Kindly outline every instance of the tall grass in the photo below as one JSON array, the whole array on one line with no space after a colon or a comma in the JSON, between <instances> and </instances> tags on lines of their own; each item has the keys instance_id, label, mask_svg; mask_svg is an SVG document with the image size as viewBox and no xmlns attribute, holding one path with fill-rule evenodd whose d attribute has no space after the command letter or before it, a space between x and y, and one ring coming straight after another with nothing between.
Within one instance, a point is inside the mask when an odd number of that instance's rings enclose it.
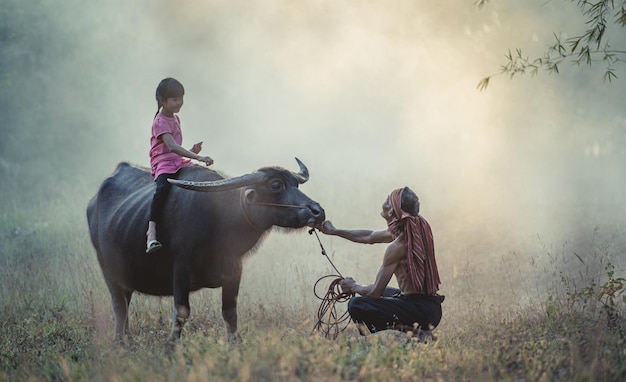
<instances>
[{"instance_id":1,"label":"tall grass","mask_svg":"<svg viewBox=\"0 0 626 382\"><path fill-rule=\"evenodd\" d=\"M319 253L318 243L304 231L291 234L273 233L245 263L239 305L242 342L228 343L220 313L220 290L204 290L191 295L192 317L185 328L182 344L171 354L163 346L171 325L172 299L135 295L131 305L131 343L123 349L112 343L113 319L109 298L88 235L84 210L89 192L78 187L76 193L46 198L16 193L0 202L3 213L0 223L0 277L2 284L0 334L0 380L90 380L101 381L152 380L160 381L251 380L456 380L589 380L610 381L626 379L626 330L623 294L608 295L604 292L607 282L624 276L623 248L619 233L608 235L593 227L587 227L587 237L572 244L558 244L555 249L537 236L530 247L515 242L474 252L445 240L438 243L445 301L443 322L435 332L438 340L426 344L415 343L402 334L389 331L363 338L352 325L333 342L311 332L318 304L311 289L316 279L331 271ZM357 273L360 279L374 277L380 256L361 252L358 268L351 259L355 250L329 238L321 238L341 271ZM611 299L615 321L609 322L605 307Z\"/></svg>"}]
</instances>

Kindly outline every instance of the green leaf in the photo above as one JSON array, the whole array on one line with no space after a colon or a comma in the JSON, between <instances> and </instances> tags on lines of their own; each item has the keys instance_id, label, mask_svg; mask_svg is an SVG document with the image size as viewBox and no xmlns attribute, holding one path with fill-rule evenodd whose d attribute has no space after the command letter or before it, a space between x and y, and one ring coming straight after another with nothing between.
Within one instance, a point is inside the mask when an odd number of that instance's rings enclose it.
<instances>
[{"instance_id":1,"label":"green leaf","mask_svg":"<svg viewBox=\"0 0 626 382\"><path fill-rule=\"evenodd\" d=\"M608 69L604 74L604 80L609 82L610 83L614 78L617 79L617 74L616 76L612 69Z\"/></svg>"},{"instance_id":2,"label":"green leaf","mask_svg":"<svg viewBox=\"0 0 626 382\"><path fill-rule=\"evenodd\" d=\"M477 85L477 89L480 91L481 91L485 90L488 87L490 78L490 77L491 76L483 78Z\"/></svg>"}]
</instances>

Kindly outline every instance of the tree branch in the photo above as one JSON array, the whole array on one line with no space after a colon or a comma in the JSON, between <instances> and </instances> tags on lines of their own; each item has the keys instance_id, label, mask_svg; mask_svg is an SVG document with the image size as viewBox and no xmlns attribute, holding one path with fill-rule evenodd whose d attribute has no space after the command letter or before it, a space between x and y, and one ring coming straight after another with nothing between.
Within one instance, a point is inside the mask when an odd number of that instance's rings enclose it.
<instances>
[{"instance_id":1,"label":"tree branch","mask_svg":"<svg viewBox=\"0 0 626 382\"><path fill-rule=\"evenodd\" d=\"M621 6L617 0L577 0L581 12L586 18L585 24L590 27L583 34L567 39L564 46L558 35L554 34L556 42L546 50L543 57L532 59L523 55L521 49L516 49L516 55L512 54L510 50L506 56L507 63L501 66L499 73L493 74L484 78L478 83L477 88L482 91L486 89L491 78L497 75L508 74L511 79L516 75L529 73L534 76L541 68L550 73L559 73L559 65L563 60L574 58L572 62L577 65L583 63L590 66L595 62L604 61L607 66L603 77L605 81L610 82L618 77L614 71L613 64L626 63L626 50L616 49L611 49L606 38L609 26L622 27L626 26L626 0L621 0ZM491 0L476 0L476 4L480 9ZM606 20L612 17L614 21L609 25Z\"/></svg>"}]
</instances>

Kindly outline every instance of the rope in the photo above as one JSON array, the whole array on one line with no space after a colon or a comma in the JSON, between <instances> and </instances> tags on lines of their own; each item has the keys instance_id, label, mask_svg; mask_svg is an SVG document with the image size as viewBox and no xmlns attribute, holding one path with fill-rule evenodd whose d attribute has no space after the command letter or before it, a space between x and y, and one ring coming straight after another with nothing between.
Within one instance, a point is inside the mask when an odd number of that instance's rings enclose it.
<instances>
[{"instance_id":1,"label":"rope","mask_svg":"<svg viewBox=\"0 0 626 382\"><path fill-rule=\"evenodd\" d=\"M341 289L340 283L344 278L328 256L314 228L309 231L309 234L315 233L320 246L322 255L325 256L338 275L327 275L320 278L316 281L313 287L313 292L316 297L322 301L317 313L317 321L314 326L313 331L321 332L325 338L330 338L334 340L338 337L339 333L345 330L349 324L349 315L347 310L339 317L336 309L336 303L342 303L347 301L356 294L352 293L344 293ZM334 276L334 280L330 284L323 298L317 292L318 285L321 281ZM342 328L339 326L346 321Z\"/></svg>"},{"instance_id":2,"label":"rope","mask_svg":"<svg viewBox=\"0 0 626 382\"><path fill-rule=\"evenodd\" d=\"M263 202L258 202L258 201L254 204L260 205L277 207L290 208L305 209L309 208L309 206L299 205L279 204L275 203Z\"/></svg>"},{"instance_id":3,"label":"rope","mask_svg":"<svg viewBox=\"0 0 626 382\"><path fill-rule=\"evenodd\" d=\"M339 333L345 330L349 324L349 315L347 309L341 316L337 316L336 303L342 303L347 301L355 295L352 293L345 293L341 291L340 283L344 278L336 275L327 275L318 279L314 285L313 290L316 297L322 301L317 313L317 321L314 326L313 331L321 332L324 337L334 340L338 337ZM317 293L317 285L323 280L332 277L336 278L331 283L327 290L326 294L322 297ZM341 327L340 327L343 322L347 322Z\"/></svg>"},{"instance_id":4,"label":"rope","mask_svg":"<svg viewBox=\"0 0 626 382\"><path fill-rule=\"evenodd\" d=\"M240 206L242 210L245 219L249 226L254 230L260 233L264 232L252 222L245 208L244 203L244 193L245 189L241 187L240 192ZM259 202L257 201L253 204L259 205L275 207L288 208L298 208L296 209L310 208L307 206L292 205L284 204L280 204L264 202Z\"/></svg>"},{"instance_id":5,"label":"rope","mask_svg":"<svg viewBox=\"0 0 626 382\"><path fill-rule=\"evenodd\" d=\"M322 255L325 256L338 275L329 275L319 278L314 285L313 290L315 296L322 301L317 313L318 320L314 326L313 331L322 332L325 338L336 339L340 332L346 329L349 324L349 315L347 310L340 316L337 315L336 306L337 302L342 303L347 301L356 294L352 293L346 293L342 292L340 284L344 278L328 256L314 227L313 228L309 230L309 234L315 233L320 246ZM317 293L317 286L320 281L332 277L336 278L331 283L327 290L326 294L322 297ZM240 199L240 203L243 214L248 224L255 230L260 232L260 229L253 224L248 215L245 209L243 199L244 196L242 188ZM254 204L269 206L288 208L308 208L305 206L301 206L260 202ZM341 323L348 321L341 329L340 327Z\"/></svg>"},{"instance_id":6,"label":"rope","mask_svg":"<svg viewBox=\"0 0 626 382\"><path fill-rule=\"evenodd\" d=\"M339 276L339 277L343 278L342 274L341 273L336 267L329 257L328 256L323 246L315 228L313 228L309 230L309 234L311 234L315 233L318 242L320 246L322 255L325 256Z\"/></svg>"}]
</instances>

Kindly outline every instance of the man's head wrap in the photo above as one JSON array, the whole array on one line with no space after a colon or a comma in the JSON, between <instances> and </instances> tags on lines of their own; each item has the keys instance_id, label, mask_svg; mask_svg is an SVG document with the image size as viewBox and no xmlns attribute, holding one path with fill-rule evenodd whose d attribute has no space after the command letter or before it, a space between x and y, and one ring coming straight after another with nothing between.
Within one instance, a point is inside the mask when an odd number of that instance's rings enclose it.
<instances>
[{"instance_id":1,"label":"man's head wrap","mask_svg":"<svg viewBox=\"0 0 626 382\"><path fill-rule=\"evenodd\" d=\"M407 252L407 268L415 290L428 295L435 295L439 288L440 280L437 268L434 252L434 242L432 232L428 223L421 215L413 216L401 208L402 193L403 189L396 189L390 194L389 199L393 212L393 218L388 224L389 230L395 239L405 232Z\"/></svg>"}]
</instances>

